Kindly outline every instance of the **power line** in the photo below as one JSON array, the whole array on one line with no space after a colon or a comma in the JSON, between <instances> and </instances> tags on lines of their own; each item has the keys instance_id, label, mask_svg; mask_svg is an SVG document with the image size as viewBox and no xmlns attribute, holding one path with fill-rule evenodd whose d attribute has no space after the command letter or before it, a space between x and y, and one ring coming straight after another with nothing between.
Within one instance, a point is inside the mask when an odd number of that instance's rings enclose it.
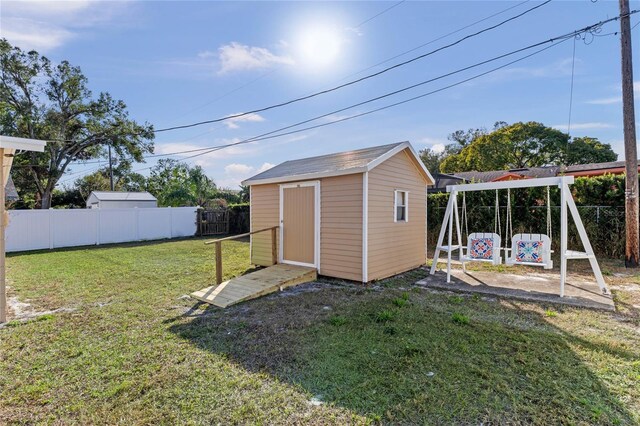
<instances>
[{"instance_id":1,"label":"power line","mask_svg":"<svg viewBox=\"0 0 640 426\"><path fill-rule=\"evenodd\" d=\"M310 119L253 137L232 143L205 148L198 149L198 151L206 150L205 152L201 152L187 157L181 158L181 162L187 160L211 153L222 149L244 144L267 140L298 133L335 124L342 122L351 120L417 100L463 84L509 66L543 52L564 42L570 38L555 39L552 44L529 54L489 70L440 88L400 101L377 108L361 113L326 123L323 123L283 133L278 132L316 120L332 113ZM164 154L161 156L168 156L197 151L195 150L190 150L169 154ZM155 166L150 166L143 168L134 170L133 172L138 172L150 169Z\"/></svg>"},{"instance_id":2,"label":"power line","mask_svg":"<svg viewBox=\"0 0 640 426\"><path fill-rule=\"evenodd\" d=\"M285 136L335 124L375 113L423 98L463 84L486 75L507 67L556 46L568 40L564 39L515 60L481 73L440 88L407 99L383 106L378 108L326 123L319 124L288 132L265 136L260 136L233 143L217 146L205 152L181 159L184 160L207 154L221 149L239 145L249 143ZM279 132L281 129L275 131L269 133Z\"/></svg>"},{"instance_id":3,"label":"power line","mask_svg":"<svg viewBox=\"0 0 640 426\"><path fill-rule=\"evenodd\" d=\"M455 30L442 35L413 48L393 56L370 66L354 73L345 76L341 81L369 70L398 58L427 46L476 25L520 6L529 2L531 0L524 0L524 1L515 5L502 10L480 19Z\"/></svg>"},{"instance_id":4,"label":"power line","mask_svg":"<svg viewBox=\"0 0 640 426\"><path fill-rule=\"evenodd\" d=\"M617 18L608 19L575 31L558 36L520 48L462 68L404 87L400 89L377 96L321 115L283 127L275 131L267 133L268 134L274 133L324 118L388 97L410 90L415 88L486 64L534 48L561 40L567 40L600 27L606 23L616 20ZM207 150L213 147L207 147L194 149L177 151L177 152L145 156L145 158L162 157ZM261 137L267 134L256 136Z\"/></svg>"},{"instance_id":5,"label":"power line","mask_svg":"<svg viewBox=\"0 0 640 426\"><path fill-rule=\"evenodd\" d=\"M145 158L158 157L163 157L201 151L207 151L181 159L184 160L207 154L221 149L242 144L284 136L339 123L403 104L456 86L506 67L514 63L521 61L570 39L587 32L593 31L600 28L605 24L620 19L620 15L585 27L581 29L534 44L481 62L401 89L325 114L268 132L245 140L223 145L181 151L170 153L146 156ZM493 69L461 81L430 92L379 108L327 123L312 126L285 133L275 134L282 131L349 109L402 92L433 81L476 67L519 52L543 45L551 43L551 45L525 56ZM636 14L639 10L632 10L629 15ZM142 171L152 167L148 167L134 171Z\"/></svg>"},{"instance_id":6,"label":"power line","mask_svg":"<svg viewBox=\"0 0 640 426\"><path fill-rule=\"evenodd\" d=\"M154 130L155 133L170 131L194 127L237 118L285 106L325 94L347 87L383 74L392 70L409 64L461 43L466 40L497 28L521 17L551 2L551 0L547 0L542 3L526 10L517 15L513 16L493 25L463 37L453 42L410 59L388 67L379 71L345 83L307 95L279 103L245 112L226 116L215 119L202 121L184 125L170 127Z\"/></svg>"},{"instance_id":7,"label":"power line","mask_svg":"<svg viewBox=\"0 0 640 426\"><path fill-rule=\"evenodd\" d=\"M234 88L211 100L197 107L192 109L177 117L174 117L174 119L183 117L191 113L199 110L217 102L225 98L230 95L239 91L270 75L281 69L283 67L277 67L277 68L270 70L251 80ZM355 29L359 28L362 26L373 20L405 2L407 0L402 0L398 2L369 18L352 28Z\"/></svg>"},{"instance_id":8,"label":"power line","mask_svg":"<svg viewBox=\"0 0 640 426\"><path fill-rule=\"evenodd\" d=\"M347 87L383 74L392 70L409 64L461 43L466 40L497 28L521 17L551 2L553 0L547 0L542 3L504 20L494 25L482 29L474 33L465 36L453 42L433 50L386 68L379 71L331 88L319 91L276 104L240 113L228 115L224 117L182 125L152 130L155 133L164 132L188 128L230 120L241 117L278 108L329 93ZM49 140L53 142L74 142L69 140Z\"/></svg>"},{"instance_id":9,"label":"power line","mask_svg":"<svg viewBox=\"0 0 640 426\"><path fill-rule=\"evenodd\" d=\"M380 16L384 14L398 6L405 2L407 0L402 0L398 2L385 9L373 16L367 19L354 27L354 29L360 28L362 26Z\"/></svg>"}]
</instances>

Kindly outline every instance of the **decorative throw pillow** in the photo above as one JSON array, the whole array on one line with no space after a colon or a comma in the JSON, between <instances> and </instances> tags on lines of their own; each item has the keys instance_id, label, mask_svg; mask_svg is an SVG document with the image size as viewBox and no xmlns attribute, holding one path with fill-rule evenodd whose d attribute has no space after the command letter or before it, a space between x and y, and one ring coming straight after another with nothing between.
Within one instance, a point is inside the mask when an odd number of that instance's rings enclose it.
<instances>
[{"instance_id":1,"label":"decorative throw pillow","mask_svg":"<svg viewBox=\"0 0 640 426\"><path fill-rule=\"evenodd\" d=\"M493 238L472 238L471 241L469 253L469 257L475 259L492 259L493 255Z\"/></svg>"},{"instance_id":2,"label":"decorative throw pillow","mask_svg":"<svg viewBox=\"0 0 640 426\"><path fill-rule=\"evenodd\" d=\"M516 257L516 262L520 262L543 263L543 251L544 245L542 241L531 241L521 240L517 242Z\"/></svg>"}]
</instances>

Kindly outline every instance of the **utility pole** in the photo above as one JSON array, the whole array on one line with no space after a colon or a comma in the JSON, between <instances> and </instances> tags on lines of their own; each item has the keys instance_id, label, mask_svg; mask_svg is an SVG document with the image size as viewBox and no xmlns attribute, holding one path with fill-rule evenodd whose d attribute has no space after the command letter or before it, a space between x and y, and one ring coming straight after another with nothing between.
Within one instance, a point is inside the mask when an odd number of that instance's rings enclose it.
<instances>
[{"instance_id":1,"label":"utility pole","mask_svg":"<svg viewBox=\"0 0 640 426\"><path fill-rule=\"evenodd\" d=\"M110 185L110 190L113 191L114 191L113 171L112 162L111 147L110 143L108 146L109 164Z\"/></svg>"},{"instance_id":2,"label":"utility pole","mask_svg":"<svg viewBox=\"0 0 640 426\"><path fill-rule=\"evenodd\" d=\"M631 33L628 0L619 0L621 33L621 61L624 135L626 179L625 200L626 241L625 266L629 268L635 268L639 267L640 251L638 185L638 163L634 103L633 71L632 62Z\"/></svg>"}]
</instances>

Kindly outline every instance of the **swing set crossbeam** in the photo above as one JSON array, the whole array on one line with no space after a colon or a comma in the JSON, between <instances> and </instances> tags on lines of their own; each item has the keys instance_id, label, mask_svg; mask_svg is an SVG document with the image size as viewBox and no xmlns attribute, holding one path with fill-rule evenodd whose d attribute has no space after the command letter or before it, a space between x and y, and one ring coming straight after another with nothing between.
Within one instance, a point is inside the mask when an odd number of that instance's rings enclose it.
<instances>
[{"instance_id":1,"label":"swing set crossbeam","mask_svg":"<svg viewBox=\"0 0 640 426\"><path fill-rule=\"evenodd\" d=\"M560 187L564 184L570 185L574 183L574 176L563 176L559 177L538 178L492 182L475 183L456 185L449 185L445 188L447 192L466 192L492 190L509 189L537 187L556 186Z\"/></svg>"},{"instance_id":2,"label":"swing set crossbeam","mask_svg":"<svg viewBox=\"0 0 640 426\"><path fill-rule=\"evenodd\" d=\"M447 186L446 190L450 195L435 251L430 272L431 276L435 273L440 252L447 252L447 282L450 282L452 251L457 251L464 268L462 235L458 210L457 194L472 191L478 191L525 188L559 186L561 202L560 223L560 297L564 297L564 290L567 272L567 260L574 259L588 259L597 282L602 292L607 295L608 290L587 234L569 188L574 182L574 176L562 176L558 177L537 178L496 182L475 183ZM584 248L584 252L568 250L568 221L569 215L572 217ZM453 236L455 232L457 239L457 244L453 244ZM444 243L445 235L448 241Z\"/></svg>"}]
</instances>

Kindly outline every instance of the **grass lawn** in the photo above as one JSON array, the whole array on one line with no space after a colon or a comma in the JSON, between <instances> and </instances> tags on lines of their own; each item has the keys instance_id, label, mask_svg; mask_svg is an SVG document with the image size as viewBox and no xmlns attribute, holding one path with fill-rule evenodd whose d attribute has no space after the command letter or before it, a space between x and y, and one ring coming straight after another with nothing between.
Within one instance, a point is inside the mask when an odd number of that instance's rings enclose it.
<instances>
[{"instance_id":1,"label":"grass lawn","mask_svg":"<svg viewBox=\"0 0 640 426\"><path fill-rule=\"evenodd\" d=\"M637 309L640 275L616 277L615 265L604 268L622 309L616 314L430 291L412 285L427 272L421 269L365 287L344 282L323 280L223 310L198 303L184 295L210 284L213 279L213 251L199 239L170 242L15 254L7 258L10 296L29 303L34 311L59 310L27 321L14 320L0 330L0 424L358 424L362 423L447 424L640 424L640 326ZM224 242L225 276L238 275L249 268L247 242Z\"/></svg>"}]
</instances>

